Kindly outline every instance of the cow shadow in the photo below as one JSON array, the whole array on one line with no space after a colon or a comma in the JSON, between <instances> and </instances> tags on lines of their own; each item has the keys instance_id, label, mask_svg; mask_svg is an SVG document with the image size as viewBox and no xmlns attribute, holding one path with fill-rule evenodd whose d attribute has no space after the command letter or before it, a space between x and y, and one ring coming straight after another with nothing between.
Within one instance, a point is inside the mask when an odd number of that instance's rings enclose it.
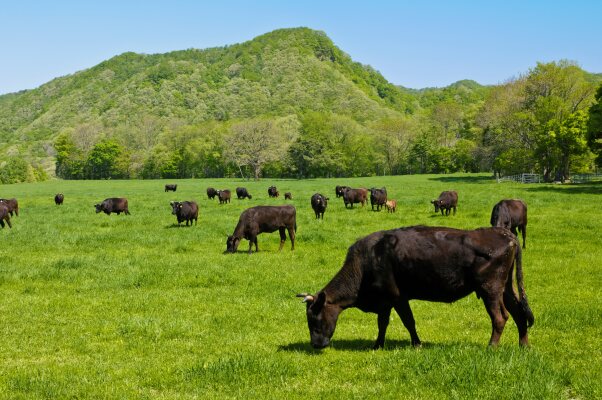
<instances>
[{"instance_id":1,"label":"cow shadow","mask_svg":"<svg viewBox=\"0 0 602 400\"><path fill-rule=\"evenodd\" d=\"M184 224L180 225L176 224L172 224L164 227L164 229L172 229L187 228L191 228L194 226L192 225L188 225L188 226Z\"/></svg>"},{"instance_id":2,"label":"cow shadow","mask_svg":"<svg viewBox=\"0 0 602 400\"><path fill-rule=\"evenodd\" d=\"M332 340L331 344L327 347L342 351L364 352L373 350L375 340L361 339L354 339L350 340L346 339L340 340ZM313 355L321 353L322 349L314 349L308 341L297 342L279 346L278 351L297 352L301 352ZM412 348L410 340L398 340L392 339L390 340L386 340L384 348L385 351L389 350L407 348ZM432 348L442 346L423 342L421 348Z\"/></svg>"}]
</instances>

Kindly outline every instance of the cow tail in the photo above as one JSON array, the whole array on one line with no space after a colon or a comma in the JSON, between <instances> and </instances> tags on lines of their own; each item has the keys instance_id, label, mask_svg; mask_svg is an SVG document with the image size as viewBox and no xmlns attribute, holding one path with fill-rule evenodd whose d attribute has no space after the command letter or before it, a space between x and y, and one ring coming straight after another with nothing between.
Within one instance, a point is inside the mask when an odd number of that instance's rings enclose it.
<instances>
[{"instance_id":1,"label":"cow tail","mask_svg":"<svg viewBox=\"0 0 602 400\"><path fill-rule=\"evenodd\" d=\"M517 285L519 293L519 302L526 316L527 320L527 326L530 327L534 324L534 316L528 302L525 290L523 281L522 262L522 250L520 245L521 244L517 242L515 259L516 263L516 273Z\"/></svg>"}]
</instances>

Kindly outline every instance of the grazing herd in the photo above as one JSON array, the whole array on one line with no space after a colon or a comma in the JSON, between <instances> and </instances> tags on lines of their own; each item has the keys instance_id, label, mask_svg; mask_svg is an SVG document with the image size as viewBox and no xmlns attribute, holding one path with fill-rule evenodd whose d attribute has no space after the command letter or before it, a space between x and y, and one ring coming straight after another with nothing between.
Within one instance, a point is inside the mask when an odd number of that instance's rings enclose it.
<instances>
[{"instance_id":1,"label":"grazing herd","mask_svg":"<svg viewBox=\"0 0 602 400\"><path fill-rule=\"evenodd\" d=\"M498 344L508 318L512 317L518 329L519 345L528 345L528 329L535 321L527 299L523 282L522 253L526 241L527 205L521 200L502 200L493 207L490 220L491 228L465 230L443 227L414 226L375 232L356 241L349 249L342 267L326 286L314 295L306 293L298 294L306 304L306 313L311 345L319 349L329 345L340 313L349 307L377 314L378 334L374 348L383 348L391 311L395 310L409 334L413 346L421 346L409 300L421 300L450 303L474 293L481 299L490 318L492 329L489 344L493 346ZM243 238L249 241L248 254L258 250L258 234L278 231L280 236L280 251L284 247L287 231L294 251L297 227L296 208L291 205L268 206L260 205L243 210L233 233L226 240L226 253L236 253ZM347 186L335 186L336 198L342 197L345 206L366 205L369 191L371 209L378 212L384 207L391 213L396 212L397 200L387 198L387 188L351 188ZM176 215L178 226L184 221L187 227L198 224L199 205L193 201L171 201L172 215ZM454 191L443 191L436 200L432 200L436 213L446 216L457 212L458 194ZM127 198L108 198L94 206L97 213L130 215ZM11 217L19 214L18 200L14 199L0 199L0 226L12 228ZM317 219L323 219L330 198L316 192L309 201ZM208 198L213 200L217 195L220 205L230 204L231 194L229 189L217 190L211 187L206 189ZM236 187L236 196L240 200L253 198L245 187ZM269 186L268 193L269 198L279 198L279 192L275 186ZM59 193L54 196L55 205L63 205L64 195ZM165 192L177 190L177 184L165 184ZM284 200L292 200L292 194L286 191ZM522 233L522 249L518 239L518 232Z\"/></svg>"}]
</instances>

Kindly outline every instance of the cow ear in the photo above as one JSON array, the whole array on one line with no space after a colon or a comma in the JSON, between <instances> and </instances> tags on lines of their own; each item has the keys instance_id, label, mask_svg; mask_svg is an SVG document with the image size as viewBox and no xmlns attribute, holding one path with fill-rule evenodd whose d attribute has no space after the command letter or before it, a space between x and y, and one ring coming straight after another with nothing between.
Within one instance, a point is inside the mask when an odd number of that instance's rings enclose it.
<instances>
[{"instance_id":1,"label":"cow ear","mask_svg":"<svg viewBox=\"0 0 602 400\"><path fill-rule=\"evenodd\" d=\"M324 291L322 291L317 294L317 297L314 297L314 302L310 305L311 309L314 314L319 314L324 306L326 299L326 295Z\"/></svg>"}]
</instances>

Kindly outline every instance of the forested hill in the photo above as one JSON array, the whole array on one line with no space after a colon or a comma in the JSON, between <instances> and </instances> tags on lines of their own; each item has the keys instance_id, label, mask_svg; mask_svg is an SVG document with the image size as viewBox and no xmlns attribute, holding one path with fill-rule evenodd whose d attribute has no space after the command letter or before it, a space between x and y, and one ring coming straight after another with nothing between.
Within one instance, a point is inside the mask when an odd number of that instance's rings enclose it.
<instances>
[{"instance_id":1,"label":"forested hill","mask_svg":"<svg viewBox=\"0 0 602 400\"><path fill-rule=\"evenodd\" d=\"M353 61L322 32L305 28L279 29L240 44L202 50L192 49L152 55L124 53L86 70L52 80L36 89L0 96L0 183L37 180L55 174L66 179L97 178L219 177L236 174L272 176L356 176L382 174L489 170L504 149L491 149L495 144L484 134L494 131L491 118L481 118L483 105L499 89L468 80L459 81L445 88L409 89L391 84L377 70ZM258 139L249 139L259 132L272 150L266 155L244 144L245 140L256 144ZM573 65L553 63L553 67L585 74L591 87L600 81L600 75L588 74ZM593 101L593 89L588 91L585 106ZM492 110L497 103L493 101L487 108Z\"/></svg>"}]
</instances>

